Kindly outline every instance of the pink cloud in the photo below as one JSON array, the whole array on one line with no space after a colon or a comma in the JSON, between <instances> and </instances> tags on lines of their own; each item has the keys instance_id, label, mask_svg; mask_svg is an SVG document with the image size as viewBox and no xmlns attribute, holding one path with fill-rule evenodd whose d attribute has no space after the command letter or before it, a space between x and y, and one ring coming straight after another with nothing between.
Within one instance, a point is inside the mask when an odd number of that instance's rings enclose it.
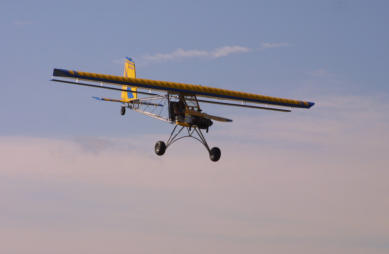
<instances>
[{"instance_id":1,"label":"pink cloud","mask_svg":"<svg viewBox=\"0 0 389 254\"><path fill-rule=\"evenodd\" d=\"M280 115L255 113L258 117L238 117L232 125L209 136L209 141L222 147L222 157L219 163L210 162L201 145L188 140L178 143L161 158L153 154L153 135L129 139L116 139L105 137L91 137L64 139L29 137L0 137L1 166L0 177L2 208L0 212L2 251L21 253L58 253L81 252L104 253L109 252L126 253L130 250L141 253L165 252L170 253L258 252L285 253L317 252L322 253L383 253L387 251L389 202L388 171L388 129L387 104L375 98L365 98L366 104L358 104L360 97L320 99L313 110Z\"/></svg>"}]
</instances>

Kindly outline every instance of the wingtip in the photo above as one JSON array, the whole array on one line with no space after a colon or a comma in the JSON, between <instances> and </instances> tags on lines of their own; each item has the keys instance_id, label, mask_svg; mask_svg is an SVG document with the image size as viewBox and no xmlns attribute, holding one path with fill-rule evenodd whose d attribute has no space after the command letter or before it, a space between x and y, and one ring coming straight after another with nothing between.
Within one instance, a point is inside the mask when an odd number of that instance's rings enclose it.
<instances>
[{"instance_id":1,"label":"wingtip","mask_svg":"<svg viewBox=\"0 0 389 254\"><path fill-rule=\"evenodd\" d=\"M92 96L92 98L98 100L102 100L102 98L94 96Z\"/></svg>"},{"instance_id":2,"label":"wingtip","mask_svg":"<svg viewBox=\"0 0 389 254\"><path fill-rule=\"evenodd\" d=\"M76 71L70 71L70 70L54 68L53 71L53 72L52 76L57 77L73 77L75 72Z\"/></svg>"}]
</instances>

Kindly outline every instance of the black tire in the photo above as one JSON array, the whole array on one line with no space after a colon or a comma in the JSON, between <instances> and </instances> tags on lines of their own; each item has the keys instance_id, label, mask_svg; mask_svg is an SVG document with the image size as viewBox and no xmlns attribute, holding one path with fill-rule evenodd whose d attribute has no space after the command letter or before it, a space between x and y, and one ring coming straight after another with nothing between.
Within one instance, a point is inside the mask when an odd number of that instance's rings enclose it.
<instances>
[{"instance_id":1,"label":"black tire","mask_svg":"<svg viewBox=\"0 0 389 254\"><path fill-rule=\"evenodd\" d=\"M155 153L159 156L161 156L165 153L166 149L166 144L162 141L158 141L157 143L156 141L155 148Z\"/></svg>"},{"instance_id":2,"label":"black tire","mask_svg":"<svg viewBox=\"0 0 389 254\"><path fill-rule=\"evenodd\" d=\"M126 111L126 109L123 105L121 108L121 112L120 112L122 116L125 115Z\"/></svg>"},{"instance_id":3,"label":"black tire","mask_svg":"<svg viewBox=\"0 0 389 254\"><path fill-rule=\"evenodd\" d=\"M221 150L217 147L213 147L210 151L210 159L215 162L216 162L220 159L221 155Z\"/></svg>"}]
</instances>

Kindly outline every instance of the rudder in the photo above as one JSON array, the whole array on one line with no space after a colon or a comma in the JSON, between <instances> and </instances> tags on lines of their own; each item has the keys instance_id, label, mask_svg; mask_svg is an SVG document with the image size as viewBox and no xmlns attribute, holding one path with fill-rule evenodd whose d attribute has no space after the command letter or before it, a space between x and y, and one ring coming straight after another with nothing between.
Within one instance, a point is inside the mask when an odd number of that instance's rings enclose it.
<instances>
[{"instance_id":1,"label":"rudder","mask_svg":"<svg viewBox=\"0 0 389 254\"><path fill-rule=\"evenodd\" d=\"M124 77L135 78L136 78L136 74L135 63L131 58L127 57L126 57L124 65ZM122 91L121 96L122 100L127 101L129 101L137 98L137 94L136 92L137 88L135 87L130 87L126 85L124 85L123 84L122 89L127 91Z\"/></svg>"}]
</instances>

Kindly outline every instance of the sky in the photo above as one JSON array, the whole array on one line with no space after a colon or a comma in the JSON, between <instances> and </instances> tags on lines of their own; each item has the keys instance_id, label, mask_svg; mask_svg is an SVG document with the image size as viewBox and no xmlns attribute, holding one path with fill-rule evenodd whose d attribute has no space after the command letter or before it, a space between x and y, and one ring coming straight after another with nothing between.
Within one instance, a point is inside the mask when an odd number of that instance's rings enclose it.
<instances>
[{"instance_id":1,"label":"sky","mask_svg":"<svg viewBox=\"0 0 389 254\"><path fill-rule=\"evenodd\" d=\"M220 253L388 253L389 249L389 158L389 88L388 84L389 44L387 1L362 1L340 0L316 1L112 1L4 1L0 4L0 223L1 253L23 254L28 253ZM206 136L210 145L220 147L223 155L218 163L211 162L206 151L199 143L189 140L176 143L161 158L154 154L154 142L166 140L173 126L132 112L120 117L120 105L92 100L91 96L120 97L118 93L49 82L54 67L117 75L123 74L123 59L128 56L136 61L137 77L199 84L275 96L312 101L316 103L310 110L298 109L284 113L204 105L205 112L233 119L233 123L215 123Z\"/></svg>"}]
</instances>

